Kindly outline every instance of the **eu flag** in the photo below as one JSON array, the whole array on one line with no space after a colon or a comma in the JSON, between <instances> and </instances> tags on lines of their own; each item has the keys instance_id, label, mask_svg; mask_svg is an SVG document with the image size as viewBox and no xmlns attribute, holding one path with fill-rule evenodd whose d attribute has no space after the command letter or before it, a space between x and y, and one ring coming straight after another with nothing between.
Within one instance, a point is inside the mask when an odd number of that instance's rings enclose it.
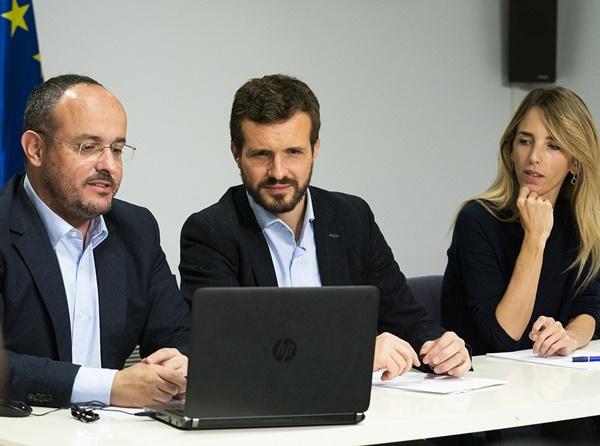
<instances>
[{"instance_id":1,"label":"eu flag","mask_svg":"<svg viewBox=\"0 0 600 446\"><path fill-rule=\"evenodd\" d=\"M1 118L0 133L0 186L7 182L15 173L24 169L22 151L20 142L23 126L23 112L27 98L33 87L42 82L40 58L37 39L32 0L0 0L0 114Z\"/></svg>"}]
</instances>

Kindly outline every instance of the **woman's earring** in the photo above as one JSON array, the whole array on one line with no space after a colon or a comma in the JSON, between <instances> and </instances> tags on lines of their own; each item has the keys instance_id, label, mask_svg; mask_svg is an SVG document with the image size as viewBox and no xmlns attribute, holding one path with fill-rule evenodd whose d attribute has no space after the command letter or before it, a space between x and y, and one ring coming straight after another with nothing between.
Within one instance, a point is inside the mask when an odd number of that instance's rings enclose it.
<instances>
[{"instance_id":1,"label":"woman's earring","mask_svg":"<svg viewBox=\"0 0 600 446\"><path fill-rule=\"evenodd\" d=\"M577 174L579 166L577 161L575 161L574 169L575 171L576 172L572 173L572 177L570 181L571 185L575 186L578 182Z\"/></svg>"}]
</instances>

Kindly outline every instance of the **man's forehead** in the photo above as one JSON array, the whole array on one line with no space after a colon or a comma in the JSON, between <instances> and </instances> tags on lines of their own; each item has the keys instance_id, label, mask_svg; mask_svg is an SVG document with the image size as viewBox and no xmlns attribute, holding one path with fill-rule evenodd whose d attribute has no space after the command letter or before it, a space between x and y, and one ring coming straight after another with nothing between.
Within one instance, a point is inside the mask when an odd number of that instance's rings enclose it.
<instances>
[{"instance_id":1,"label":"man's forehead","mask_svg":"<svg viewBox=\"0 0 600 446\"><path fill-rule=\"evenodd\" d=\"M125 111L120 101L102 86L87 84L78 84L66 90L58 101L53 109L58 113L67 112L65 113L101 112L107 111L116 112Z\"/></svg>"},{"instance_id":2,"label":"man's forehead","mask_svg":"<svg viewBox=\"0 0 600 446\"><path fill-rule=\"evenodd\" d=\"M298 112L289 118L267 123L261 123L245 118L242 120L241 127L246 137L250 133L254 133L291 134L303 134L310 131L311 127L311 120L307 113L303 112Z\"/></svg>"},{"instance_id":3,"label":"man's forehead","mask_svg":"<svg viewBox=\"0 0 600 446\"><path fill-rule=\"evenodd\" d=\"M70 106L82 106L95 103L105 106L115 106L122 107L118 99L102 86L93 84L85 84L81 83L73 86L67 89L57 103L57 106L63 105Z\"/></svg>"},{"instance_id":4,"label":"man's forehead","mask_svg":"<svg viewBox=\"0 0 600 446\"><path fill-rule=\"evenodd\" d=\"M51 117L55 130L63 129L69 131L88 131L96 134L100 128L108 130L127 126L127 118L123 106L111 93L102 86L91 84L78 84L66 90L51 112ZM125 130L119 130L120 134Z\"/></svg>"}]
</instances>

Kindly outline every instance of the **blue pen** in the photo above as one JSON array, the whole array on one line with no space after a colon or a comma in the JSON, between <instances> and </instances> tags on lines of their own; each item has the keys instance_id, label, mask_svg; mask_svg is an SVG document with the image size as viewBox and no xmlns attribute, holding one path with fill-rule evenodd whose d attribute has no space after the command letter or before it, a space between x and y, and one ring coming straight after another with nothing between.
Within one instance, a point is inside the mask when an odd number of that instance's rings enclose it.
<instances>
[{"instance_id":1,"label":"blue pen","mask_svg":"<svg viewBox=\"0 0 600 446\"><path fill-rule=\"evenodd\" d=\"M574 356L576 357L572 357L572 362L600 362L600 356Z\"/></svg>"}]
</instances>

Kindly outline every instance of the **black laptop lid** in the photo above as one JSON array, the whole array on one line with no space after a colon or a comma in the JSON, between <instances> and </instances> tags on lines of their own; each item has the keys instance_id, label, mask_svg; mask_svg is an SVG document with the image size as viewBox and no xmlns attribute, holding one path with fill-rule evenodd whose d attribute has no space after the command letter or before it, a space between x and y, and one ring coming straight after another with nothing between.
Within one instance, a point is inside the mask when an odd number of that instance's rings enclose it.
<instances>
[{"instance_id":1,"label":"black laptop lid","mask_svg":"<svg viewBox=\"0 0 600 446\"><path fill-rule=\"evenodd\" d=\"M374 287L355 287L271 288L203 288L195 292L192 305L193 323L185 415L196 418L263 417L350 413L365 412L369 405L372 375L372 367L377 326L379 291Z\"/></svg>"}]
</instances>

